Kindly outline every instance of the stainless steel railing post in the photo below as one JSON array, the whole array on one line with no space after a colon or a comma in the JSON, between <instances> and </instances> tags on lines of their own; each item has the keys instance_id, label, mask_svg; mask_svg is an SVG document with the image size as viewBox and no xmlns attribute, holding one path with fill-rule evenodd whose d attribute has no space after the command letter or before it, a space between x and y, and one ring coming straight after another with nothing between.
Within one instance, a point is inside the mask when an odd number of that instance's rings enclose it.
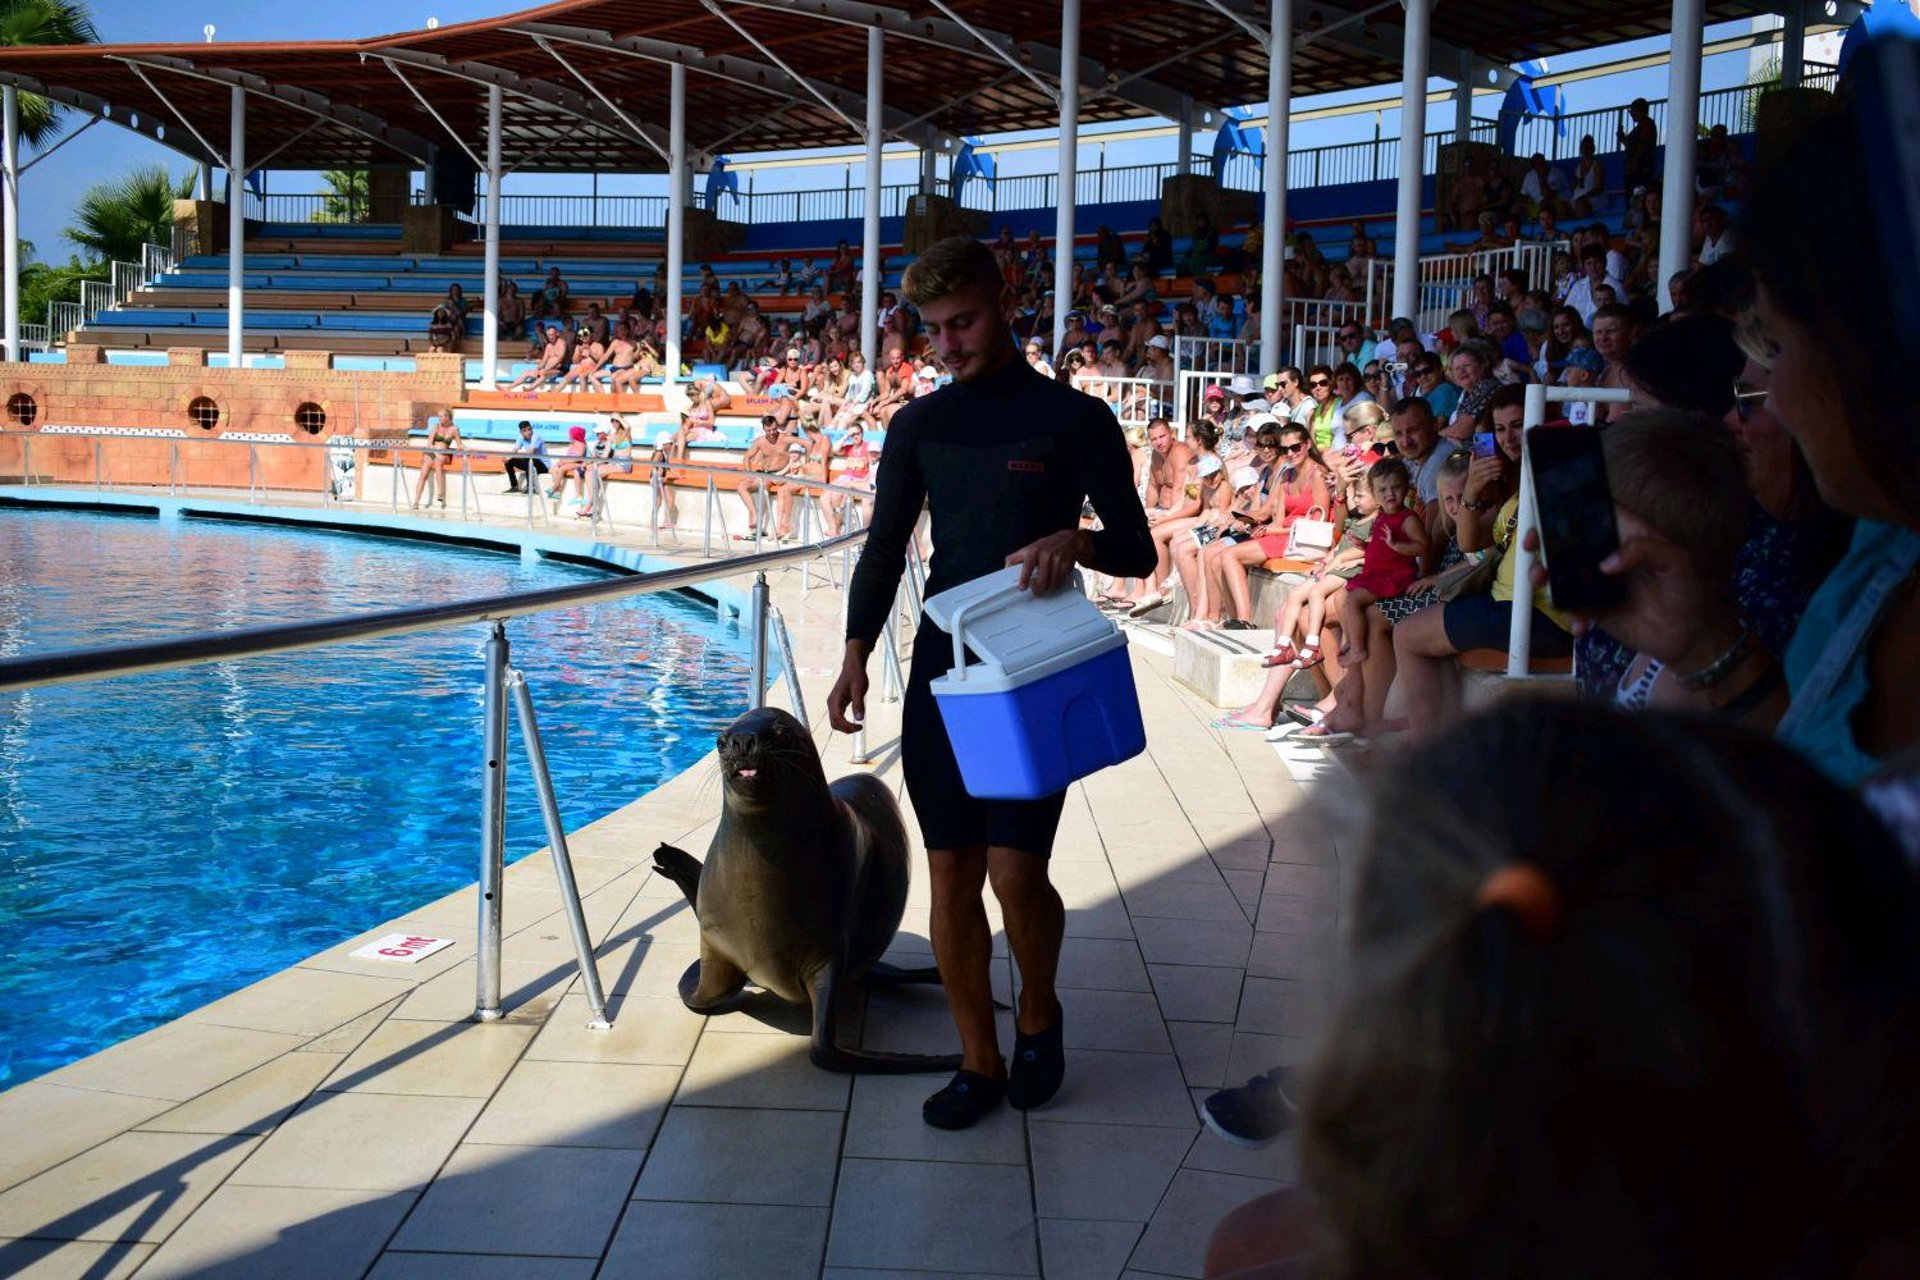
<instances>
[{"instance_id":1,"label":"stainless steel railing post","mask_svg":"<svg viewBox=\"0 0 1920 1280\"><path fill-rule=\"evenodd\" d=\"M535 529L535 505L539 498L538 490L542 479L533 464L533 460L530 455L522 478L526 488L526 517L529 530Z\"/></svg>"},{"instance_id":2,"label":"stainless steel railing post","mask_svg":"<svg viewBox=\"0 0 1920 1280\"><path fill-rule=\"evenodd\" d=\"M496 622L486 643L483 712L483 761L482 834L478 896L476 1021L486 1022L501 1019L501 943L503 912L507 729L506 684L509 650L503 624Z\"/></svg>"},{"instance_id":3,"label":"stainless steel railing post","mask_svg":"<svg viewBox=\"0 0 1920 1280\"><path fill-rule=\"evenodd\" d=\"M539 732L529 688L521 672L509 669L505 675L518 713L522 739L532 773L587 1000L594 1017L588 1024L590 1029L608 1030L607 1006L567 844L566 833Z\"/></svg>"},{"instance_id":4,"label":"stainless steel railing post","mask_svg":"<svg viewBox=\"0 0 1920 1280\"><path fill-rule=\"evenodd\" d=\"M461 518L464 523L468 518L469 492L472 488L472 476L470 466L470 456L463 450L458 455L462 468L461 499ZM474 494L474 507L478 507L477 494Z\"/></svg>"},{"instance_id":5,"label":"stainless steel railing post","mask_svg":"<svg viewBox=\"0 0 1920 1280\"><path fill-rule=\"evenodd\" d=\"M750 621L750 672L751 692L750 709L759 709L765 705L769 589L764 571L756 572L751 598Z\"/></svg>"},{"instance_id":6,"label":"stainless steel railing post","mask_svg":"<svg viewBox=\"0 0 1920 1280\"><path fill-rule=\"evenodd\" d=\"M177 442L170 442L169 449L169 495L178 494L180 486L180 450Z\"/></svg>"},{"instance_id":7,"label":"stainless steel railing post","mask_svg":"<svg viewBox=\"0 0 1920 1280\"><path fill-rule=\"evenodd\" d=\"M710 471L707 476L706 497L706 507L704 519L702 547L702 558L710 558L712 554L712 544L713 522L716 498L715 476Z\"/></svg>"},{"instance_id":8,"label":"stainless steel railing post","mask_svg":"<svg viewBox=\"0 0 1920 1280\"><path fill-rule=\"evenodd\" d=\"M795 660L789 631L782 615L776 606L770 609L772 634L779 648L783 671L789 686L789 697L794 716L804 724L810 724L800 683L799 669Z\"/></svg>"}]
</instances>

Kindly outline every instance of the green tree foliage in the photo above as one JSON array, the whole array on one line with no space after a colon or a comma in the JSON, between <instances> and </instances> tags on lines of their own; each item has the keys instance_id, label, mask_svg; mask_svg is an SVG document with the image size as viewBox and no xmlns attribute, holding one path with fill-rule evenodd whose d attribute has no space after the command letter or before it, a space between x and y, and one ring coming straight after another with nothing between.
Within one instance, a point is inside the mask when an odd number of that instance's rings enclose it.
<instances>
[{"instance_id":1,"label":"green tree foliage","mask_svg":"<svg viewBox=\"0 0 1920 1280\"><path fill-rule=\"evenodd\" d=\"M143 244L168 244L172 225L174 200L191 196L195 177L190 173L176 180L160 164L137 168L117 182L97 184L87 191L75 212L75 223L65 235L94 259L139 262Z\"/></svg>"},{"instance_id":2,"label":"green tree foliage","mask_svg":"<svg viewBox=\"0 0 1920 1280\"><path fill-rule=\"evenodd\" d=\"M98 43L99 38L87 5L70 0L0 0L0 47L25 47ZM36 150L52 140L59 129L63 108L36 94L22 93L19 99L20 138Z\"/></svg>"},{"instance_id":3,"label":"green tree foliage","mask_svg":"<svg viewBox=\"0 0 1920 1280\"><path fill-rule=\"evenodd\" d=\"M343 171L324 171L321 176L328 189L319 221L353 224L364 220L370 197L369 174L366 170Z\"/></svg>"},{"instance_id":4,"label":"green tree foliage","mask_svg":"<svg viewBox=\"0 0 1920 1280\"><path fill-rule=\"evenodd\" d=\"M63 266L36 262L24 264L21 271L19 315L23 323L40 323L46 319L49 304L58 301L78 301L80 284L84 280L108 280L110 268L104 263L83 263L76 255Z\"/></svg>"}]
</instances>

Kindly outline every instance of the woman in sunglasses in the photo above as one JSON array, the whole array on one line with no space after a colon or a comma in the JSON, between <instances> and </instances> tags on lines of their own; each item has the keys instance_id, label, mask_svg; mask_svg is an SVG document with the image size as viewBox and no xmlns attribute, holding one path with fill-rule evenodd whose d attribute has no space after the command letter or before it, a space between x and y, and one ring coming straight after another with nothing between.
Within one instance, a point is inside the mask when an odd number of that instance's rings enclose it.
<instances>
[{"instance_id":1,"label":"woman in sunglasses","mask_svg":"<svg viewBox=\"0 0 1920 1280\"><path fill-rule=\"evenodd\" d=\"M1253 629L1251 595L1247 578L1248 569L1287 554L1293 523L1302 518L1334 519L1328 468L1305 427L1295 423L1256 435L1256 449L1262 467L1270 472L1261 485L1263 501L1244 512L1242 523L1205 552L1202 567L1214 607L1214 618L1200 620L1205 628ZM1232 619L1220 620L1220 603L1230 604Z\"/></svg>"}]
</instances>

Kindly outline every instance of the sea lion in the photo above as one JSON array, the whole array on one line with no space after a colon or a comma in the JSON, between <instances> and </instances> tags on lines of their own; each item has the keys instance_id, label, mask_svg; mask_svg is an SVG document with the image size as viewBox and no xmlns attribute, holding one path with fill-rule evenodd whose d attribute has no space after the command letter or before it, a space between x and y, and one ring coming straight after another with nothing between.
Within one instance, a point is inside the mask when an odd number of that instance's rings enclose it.
<instances>
[{"instance_id":1,"label":"sea lion","mask_svg":"<svg viewBox=\"0 0 1920 1280\"><path fill-rule=\"evenodd\" d=\"M701 956L682 976L679 993L688 1008L706 1015L723 1010L749 981L790 1002L812 1006L811 1061L834 1071L907 1072L958 1070L959 1057L888 1054L851 1050L835 1043L836 1010L857 982L938 981L935 970L898 970L879 962L902 920L910 878L908 835L897 805L887 788L869 775L851 775L829 785L810 734L791 714L765 707L742 716L717 737L724 792L724 810L705 863L664 843L654 853L654 867L684 891L701 925Z\"/></svg>"}]
</instances>

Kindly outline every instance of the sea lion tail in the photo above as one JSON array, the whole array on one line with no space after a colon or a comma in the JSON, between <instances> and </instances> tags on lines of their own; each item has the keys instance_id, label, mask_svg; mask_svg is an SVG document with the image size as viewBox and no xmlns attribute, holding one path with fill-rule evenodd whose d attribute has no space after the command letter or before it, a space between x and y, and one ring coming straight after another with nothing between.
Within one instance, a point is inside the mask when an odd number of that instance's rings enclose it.
<instances>
[{"instance_id":1,"label":"sea lion tail","mask_svg":"<svg viewBox=\"0 0 1920 1280\"><path fill-rule=\"evenodd\" d=\"M653 869L681 889L689 904L697 908L698 889L702 871L702 863L690 854L676 847L661 842L653 854Z\"/></svg>"}]
</instances>

